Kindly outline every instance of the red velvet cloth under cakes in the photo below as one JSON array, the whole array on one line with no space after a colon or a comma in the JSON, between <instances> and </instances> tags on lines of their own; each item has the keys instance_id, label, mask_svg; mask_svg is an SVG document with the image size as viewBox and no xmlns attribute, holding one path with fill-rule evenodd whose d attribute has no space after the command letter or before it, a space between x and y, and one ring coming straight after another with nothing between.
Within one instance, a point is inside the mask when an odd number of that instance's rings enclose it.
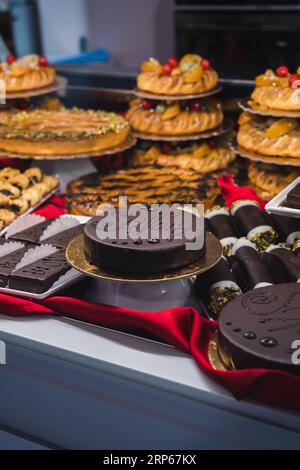
<instances>
[{"instance_id":1,"label":"red velvet cloth under cakes","mask_svg":"<svg viewBox=\"0 0 300 470\"><path fill-rule=\"evenodd\" d=\"M300 378L291 374L279 371L263 370L217 371L213 369L208 360L208 345L217 327L217 323L204 319L194 308L183 308L171 309L153 313L143 312L97 304L70 297L57 296L39 302L12 297L0 293L0 312L8 316L19 317L38 315L65 316L128 332L138 332L150 334L188 354L192 355L199 367L204 373L227 389L238 399L253 399L269 405L300 410ZM258 198L250 187L237 187L229 176L218 180L228 205L236 200L245 198L257 200L263 208L264 202ZM65 197L56 196L36 212L46 217L60 216L65 213Z\"/></svg>"}]
</instances>

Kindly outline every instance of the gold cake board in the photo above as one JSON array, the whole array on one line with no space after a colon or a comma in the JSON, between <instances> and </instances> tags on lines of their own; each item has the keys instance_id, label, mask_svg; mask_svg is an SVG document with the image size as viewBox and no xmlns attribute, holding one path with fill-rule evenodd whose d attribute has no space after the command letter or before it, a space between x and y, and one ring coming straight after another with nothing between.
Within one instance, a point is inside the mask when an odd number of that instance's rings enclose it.
<instances>
[{"instance_id":1,"label":"gold cake board","mask_svg":"<svg viewBox=\"0 0 300 470\"><path fill-rule=\"evenodd\" d=\"M173 270L167 273L143 274L116 274L96 266L89 263L84 253L83 240L83 235L79 235L73 240L69 244L66 251L66 258L70 265L79 271L89 276L99 279L117 282L136 283L149 283L170 281L182 279L198 275L214 267L220 260L222 256L222 246L218 239L210 233L207 233L206 244L206 252L203 258L188 266Z\"/></svg>"}]
</instances>

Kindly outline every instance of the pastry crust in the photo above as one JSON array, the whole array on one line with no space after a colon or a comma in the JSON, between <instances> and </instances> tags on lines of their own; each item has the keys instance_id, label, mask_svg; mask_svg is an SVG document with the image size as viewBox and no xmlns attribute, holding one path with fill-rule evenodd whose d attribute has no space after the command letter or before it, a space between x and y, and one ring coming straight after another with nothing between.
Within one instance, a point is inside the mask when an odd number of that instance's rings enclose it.
<instances>
[{"instance_id":1,"label":"pastry crust","mask_svg":"<svg viewBox=\"0 0 300 470\"><path fill-rule=\"evenodd\" d=\"M237 136L238 144L246 149L268 156L293 157L300 157L300 131L295 130L275 138L267 138L267 131L268 127L260 127L254 124L256 118L247 113L242 113L239 120L240 125Z\"/></svg>"},{"instance_id":2,"label":"pastry crust","mask_svg":"<svg viewBox=\"0 0 300 470\"><path fill-rule=\"evenodd\" d=\"M273 109L287 111L300 111L300 88L294 89L290 87L284 87L264 86L262 87L256 87L251 96L252 99L257 103L263 106Z\"/></svg>"},{"instance_id":3,"label":"pastry crust","mask_svg":"<svg viewBox=\"0 0 300 470\"><path fill-rule=\"evenodd\" d=\"M211 149L209 154L199 158L190 153L180 153L176 155L165 155L162 153L156 156L151 157L147 152L137 151L130 161L134 165L153 164L157 164L164 167L175 166L184 169L191 169L200 173L208 173L224 169L236 159L236 153L228 148L220 148Z\"/></svg>"},{"instance_id":4,"label":"pastry crust","mask_svg":"<svg viewBox=\"0 0 300 470\"><path fill-rule=\"evenodd\" d=\"M300 175L300 170L296 169L293 167L272 165L259 162L250 162L248 169L248 177L251 184L260 195L264 193L264 199L272 198L285 188Z\"/></svg>"},{"instance_id":5,"label":"pastry crust","mask_svg":"<svg viewBox=\"0 0 300 470\"><path fill-rule=\"evenodd\" d=\"M223 121L223 113L220 104L215 104L206 110L197 111L189 110L187 111L183 110L176 116L167 120L163 120L161 114L153 110L146 110L141 107L140 102L134 102L127 114L129 121L134 130L142 133L165 136L179 136L190 135L203 132L218 127Z\"/></svg>"},{"instance_id":6,"label":"pastry crust","mask_svg":"<svg viewBox=\"0 0 300 470\"><path fill-rule=\"evenodd\" d=\"M35 109L28 111L4 111L0 117L0 149L8 152L29 155L71 155L102 151L118 146L127 140L130 130L129 125L125 119L112 113L101 112L66 108L57 110L49 110Z\"/></svg>"},{"instance_id":7,"label":"pastry crust","mask_svg":"<svg viewBox=\"0 0 300 470\"><path fill-rule=\"evenodd\" d=\"M56 81L56 73L54 67L40 67L42 68L31 70L29 69L24 75L18 76L14 76L1 71L0 74L0 78L5 84L7 94L8 93L12 93L37 89L49 86Z\"/></svg>"},{"instance_id":8,"label":"pastry crust","mask_svg":"<svg viewBox=\"0 0 300 470\"><path fill-rule=\"evenodd\" d=\"M205 175L201 176L196 171L173 167L162 167L158 165L149 165L127 168L102 175L95 173L75 180L67 186L67 205L70 213L80 215L95 216L99 205L104 203L119 204L119 195L127 195L129 204L140 203L144 204L161 203L196 203L203 202L207 208L215 204L216 199L221 193L215 178Z\"/></svg>"},{"instance_id":9,"label":"pastry crust","mask_svg":"<svg viewBox=\"0 0 300 470\"><path fill-rule=\"evenodd\" d=\"M189 95L207 92L215 88L218 83L218 73L213 69L209 69L204 71L200 79L195 83L185 83L184 79L184 75L174 76L168 75L170 76L162 75L157 72L143 72L138 75L137 81L137 85L140 90L155 94L170 95L170 96L177 95Z\"/></svg>"}]
</instances>

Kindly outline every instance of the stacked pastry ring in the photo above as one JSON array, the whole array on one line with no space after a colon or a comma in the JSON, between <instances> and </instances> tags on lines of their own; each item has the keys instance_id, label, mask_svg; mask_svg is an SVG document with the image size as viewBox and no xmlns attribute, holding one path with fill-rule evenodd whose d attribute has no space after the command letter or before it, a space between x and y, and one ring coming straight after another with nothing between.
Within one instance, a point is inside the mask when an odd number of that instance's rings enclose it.
<instances>
[{"instance_id":1,"label":"stacked pastry ring","mask_svg":"<svg viewBox=\"0 0 300 470\"><path fill-rule=\"evenodd\" d=\"M152 142L151 148L144 151L138 150L134 157L140 164L144 161L157 162L157 157L162 165L175 164L184 168L192 167L201 172L207 172L222 169L234 160L234 154L227 145L223 146L223 141L217 145L211 139L226 134L230 127L225 121L221 105L212 95L218 93L221 89L218 85L218 74L211 66L208 60L194 54L187 54L179 61L171 57L164 66L154 59L142 63L140 73L137 78L137 88L134 92L135 98L131 101L127 116L135 134L140 140Z\"/></svg>"},{"instance_id":2,"label":"stacked pastry ring","mask_svg":"<svg viewBox=\"0 0 300 470\"><path fill-rule=\"evenodd\" d=\"M291 74L287 67L283 66L277 68L275 72L268 70L256 78L256 85L250 99L242 101L240 105L243 111L239 120L239 129L237 137L239 153L249 159L271 164L296 166L300 166L300 67L295 74ZM276 184L264 191L266 196L274 194L282 185ZM288 175L293 175L293 169L283 170L285 180L289 180ZM275 171L275 180L279 171Z\"/></svg>"}]
</instances>

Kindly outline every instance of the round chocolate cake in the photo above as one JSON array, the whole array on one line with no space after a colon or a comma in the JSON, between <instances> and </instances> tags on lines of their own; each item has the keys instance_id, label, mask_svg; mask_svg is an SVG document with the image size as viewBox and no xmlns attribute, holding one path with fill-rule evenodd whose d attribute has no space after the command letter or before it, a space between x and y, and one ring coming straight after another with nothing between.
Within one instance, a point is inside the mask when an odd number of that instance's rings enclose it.
<instances>
[{"instance_id":1,"label":"round chocolate cake","mask_svg":"<svg viewBox=\"0 0 300 470\"><path fill-rule=\"evenodd\" d=\"M138 237L133 238L130 229L130 224L136 220L136 216L128 216L126 221L119 219L120 210L116 209L116 220L115 233L108 232L105 240L100 229L107 228L103 224L105 216L94 217L86 225L84 231L84 246L85 254L89 262L101 268L112 272L141 274L162 273L192 264L203 257L205 253L205 239L203 225L201 225L202 237L196 232L199 222L199 217L190 214L190 222L192 231L195 235L193 239L186 235L186 226L182 225L179 231L175 218L171 215L167 224L161 214L156 222L156 228L151 224L151 210L146 210L146 217L140 227ZM191 251L186 249L186 243L195 243L197 237L197 243ZM151 237L153 226L156 234L155 238ZM182 218L182 211L177 211ZM165 237L168 230L170 236Z\"/></svg>"},{"instance_id":2,"label":"round chocolate cake","mask_svg":"<svg viewBox=\"0 0 300 470\"><path fill-rule=\"evenodd\" d=\"M300 375L300 367L293 359L293 353L297 351L293 347L293 342L300 339L300 285L296 283L290 283L253 290L236 298L224 307L221 313L218 334L218 351L223 363L236 369L276 369Z\"/></svg>"}]
</instances>

